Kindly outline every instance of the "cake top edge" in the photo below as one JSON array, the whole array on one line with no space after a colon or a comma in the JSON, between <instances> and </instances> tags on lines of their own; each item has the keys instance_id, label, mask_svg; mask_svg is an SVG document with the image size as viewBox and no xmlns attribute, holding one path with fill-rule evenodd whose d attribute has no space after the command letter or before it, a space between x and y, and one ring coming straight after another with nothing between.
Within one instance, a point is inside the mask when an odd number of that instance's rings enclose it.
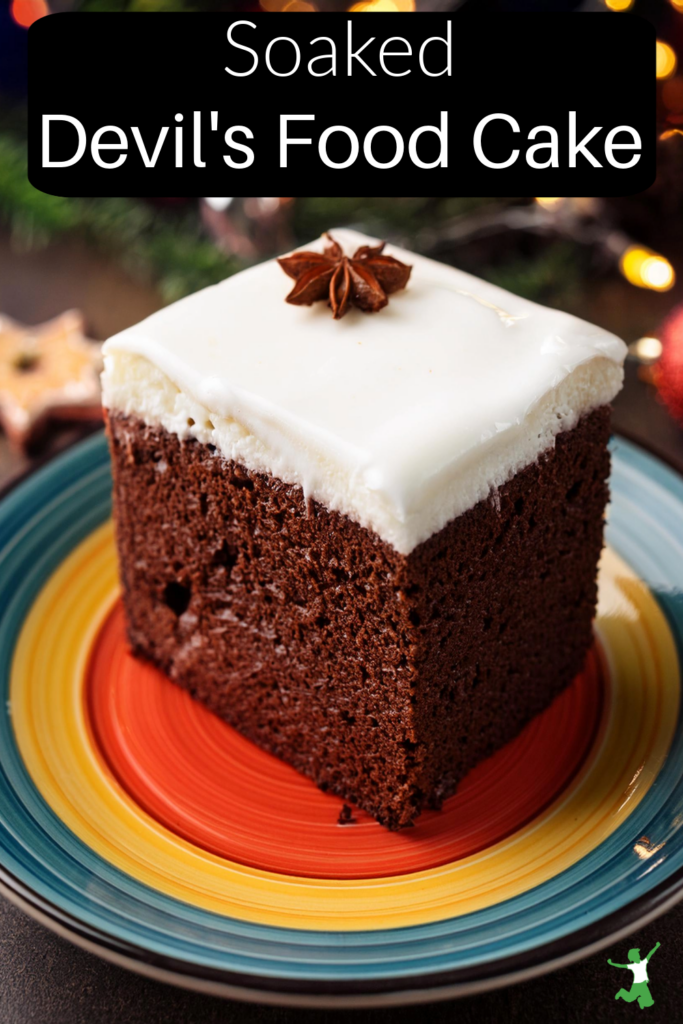
<instances>
[{"instance_id":1,"label":"cake top edge","mask_svg":"<svg viewBox=\"0 0 683 1024\"><path fill-rule=\"evenodd\" d=\"M570 314L534 302L456 268L386 242L383 254L410 267L412 272L404 290L392 294L390 306L372 314L351 308L344 324L324 323L332 317L324 302L289 309L284 305L293 283L277 263L304 249L321 253L329 246L330 235L349 258L362 246L375 247L383 241L350 228L331 228L325 235L273 259L266 260L162 308L136 324L112 336L105 344L104 354L119 349L137 352L145 339L149 345L163 345L172 338L174 323L194 321L192 345L222 340L216 329L218 316L223 315L237 329L248 329L252 340L257 329L272 330L274 318L283 332L283 342L291 330L314 330L321 343L353 325L354 331L367 340L393 328L398 317L412 327L443 329L443 313L447 307L451 329L460 325L466 333L471 328L475 306L489 314L478 319L483 325L488 318L491 329L479 339L485 345L487 334L495 333L495 326L514 327L516 336L541 325L545 332L592 340L597 353L618 363L624 360L627 349L621 340L608 331Z\"/></svg>"}]
</instances>

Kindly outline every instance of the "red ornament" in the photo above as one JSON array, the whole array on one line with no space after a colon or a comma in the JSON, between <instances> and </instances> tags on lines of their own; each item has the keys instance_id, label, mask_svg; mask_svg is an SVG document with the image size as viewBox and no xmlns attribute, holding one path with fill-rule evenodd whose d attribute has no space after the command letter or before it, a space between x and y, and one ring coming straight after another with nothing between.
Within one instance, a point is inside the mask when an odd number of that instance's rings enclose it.
<instances>
[{"instance_id":1,"label":"red ornament","mask_svg":"<svg viewBox=\"0 0 683 1024\"><path fill-rule=\"evenodd\" d=\"M663 401L674 418L683 425L683 306L678 306L663 325L660 336L663 348L662 355L654 370L654 380Z\"/></svg>"}]
</instances>

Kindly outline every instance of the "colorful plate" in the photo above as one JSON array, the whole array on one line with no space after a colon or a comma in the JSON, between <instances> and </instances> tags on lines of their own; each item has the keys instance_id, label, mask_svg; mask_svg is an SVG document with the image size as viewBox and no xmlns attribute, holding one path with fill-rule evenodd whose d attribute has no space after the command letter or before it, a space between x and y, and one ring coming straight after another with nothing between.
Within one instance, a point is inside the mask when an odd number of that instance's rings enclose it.
<instances>
[{"instance_id":1,"label":"colorful plate","mask_svg":"<svg viewBox=\"0 0 683 1024\"><path fill-rule=\"evenodd\" d=\"M503 984L582 956L647 921L679 898L683 888L683 734L679 711L679 664L683 633L683 481L658 461L622 439L615 442L607 551L603 558L595 645L583 674L517 740L473 772L440 814L426 813L414 829L392 835L358 811L353 824L339 825L341 803L243 739L150 667L132 660L125 646L110 519L108 455L99 435L68 452L20 485L0 505L0 684L4 693L0 730L0 882L9 896L45 923L90 949L144 973L211 992L276 1003L355 1005L430 1000Z\"/></svg>"}]
</instances>

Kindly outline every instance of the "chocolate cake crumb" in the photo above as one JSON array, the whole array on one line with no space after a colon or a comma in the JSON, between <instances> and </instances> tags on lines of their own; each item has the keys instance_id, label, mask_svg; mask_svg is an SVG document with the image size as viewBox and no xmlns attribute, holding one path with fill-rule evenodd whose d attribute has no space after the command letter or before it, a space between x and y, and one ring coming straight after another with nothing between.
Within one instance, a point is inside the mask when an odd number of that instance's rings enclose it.
<instances>
[{"instance_id":1,"label":"chocolate cake crumb","mask_svg":"<svg viewBox=\"0 0 683 1024\"><path fill-rule=\"evenodd\" d=\"M233 463L209 447L116 412L110 415L109 430L113 460L116 527L129 640L135 653L151 660L192 695L264 749L292 764L324 789L353 803L393 830L412 824L424 807L438 808L472 767L511 739L567 686L581 668L591 642L609 465L609 408L604 406L583 417L574 429L558 435L555 447L499 488L495 499L480 502L405 556L346 516L304 498L302 489Z\"/></svg>"},{"instance_id":2,"label":"chocolate cake crumb","mask_svg":"<svg viewBox=\"0 0 683 1024\"><path fill-rule=\"evenodd\" d=\"M343 805L338 818L338 824L342 826L357 823L357 819L353 815L352 808L346 803Z\"/></svg>"}]
</instances>

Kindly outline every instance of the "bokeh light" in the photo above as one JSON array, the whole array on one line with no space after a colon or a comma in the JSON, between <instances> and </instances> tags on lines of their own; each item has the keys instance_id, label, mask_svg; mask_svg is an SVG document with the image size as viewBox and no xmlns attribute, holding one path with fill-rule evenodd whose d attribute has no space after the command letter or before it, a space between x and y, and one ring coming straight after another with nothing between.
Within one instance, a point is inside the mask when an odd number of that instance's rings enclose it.
<instances>
[{"instance_id":1,"label":"bokeh light","mask_svg":"<svg viewBox=\"0 0 683 1024\"><path fill-rule=\"evenodd\" d=\"M662 355L654 370L654 382L668 411L683 425L683 307L675 308L663 325L660 332L662 343Z\"/></svg>"},{"instance_id":2,"label":"bokeh light","mask_svg":"<svg viewBox=\"0 0 683 1024\"><path fill-rule=\"evenodd\" d=\"M671 6L676 10L683 13L683 0L670 0Z\"/></svg>"},{"instance_id":3,"label":"bokeh light","mask_svg":"<svg viewBox=\"0 0 683 1024\"><path fill-rule=\"evenodd\" d=\"M649 363L653 362L659 359L662 353L663 347L659 338L652 336L647 336L641 338L629 345L629 354L637 358L640 362Z\"/></svg>"},{"instance_id":4,"label":"bokeh light","mask_svg":"<svg viewBox=\"0 0 683 1024\"><path fill-rule=\"evenodd\" d=\"M672 47L668 44L658 39L656 45L656 76L659 80L669 78L675 73L677 65L677 57Z\"/></svg>"},{"instance_id":5,"label":"bokeh light","mask_svg":"<svg viewBox=\"0 0 683 1024\"><path fill-rule=\"evenodd\" d=\"M563 197L535 197L535 201L543 208L549 210L556 209L563 201Z\"/></svg>"},{"instance_id":6,"label":"bokeh light","mask_svg":"<svg viewBox=\"0 0 683 1024\"><path fill-rule=\"evenodd\" d=\"M605 0L605 4L610 10L619 12L629 10L634 4L635 0Z\"/></svg>"},{"instance_id":7,"label":"bokeh light","mask_svg":"<svg viewBox=\"0 0 683 1024\"><path fill-rule=\"evenodd\" d=\"M673 129L668 129L661 133L659 137L660 141L663 141L679 136L683 137L683 130L675 128Z\"/></svg>"},{"instance_id":8,"label":"bokeh light","mask_svg":"<svg viewBox=\"0 0 683 1024\"><path fill-rule=\"evenodd\" d=\"M349 10L350 13L370 12L374 13L387 12L411 12L415 10L415 4L414 0L363 0L363 2L354 3Z\"/></svg>"},{"instance_id":9,"label":"bokeh light","mask_svg":"<svg viewBox=\"0 0 683 1024\"><path fill-rule=\"evenodd\" d=\"M213 211L224 212L233 202L233 197L206 197L205 201Z\"/></svg>"},{"instance_id":10,"label":"bokeh light","mask_svg":"<svg viewBox=\"0 0 683 1024\"><path fill-rule=\"evenodd\" d=\"M50 13L48 5L44 0L12 0L10 11L15 22L21 27L28 28L36 21L40 18Z\"/></svg>"},{"instance_id":11,"label":"bokeh light","mask_svg":"<svg viewBox=\"0 0 683 1024\"><path fill-rule=\"evenodd\" d=\"M664 257L644 247L634 245L629 247L623 254L620 261L620 270L626 279L635 286L663 292L672 288L675 282L675 272L669 261Z\"/></svg>"}]
</instances>

